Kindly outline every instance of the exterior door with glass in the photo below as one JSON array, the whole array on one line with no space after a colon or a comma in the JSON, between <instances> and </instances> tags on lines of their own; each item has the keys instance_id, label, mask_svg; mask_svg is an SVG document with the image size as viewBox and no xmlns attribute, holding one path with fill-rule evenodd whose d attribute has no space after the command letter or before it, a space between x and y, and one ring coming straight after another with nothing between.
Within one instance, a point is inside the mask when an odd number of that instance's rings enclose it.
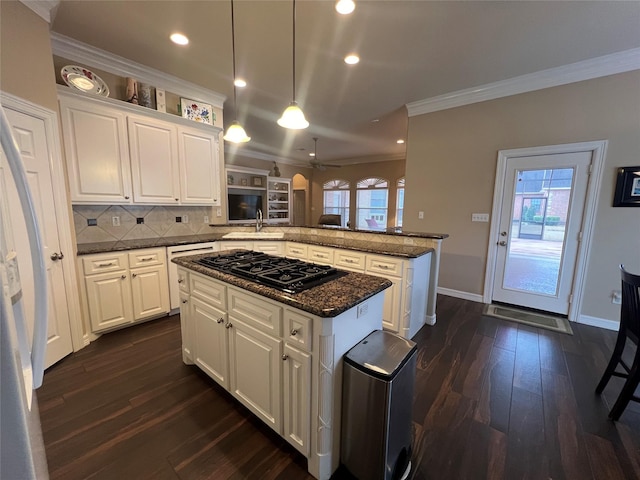
<instances>
[{"instance_id":1,"label":"exterior door with glass","mask_svg":"<svg viewBox=\"0 0 640 480\"><path fill-rule=\"evenodd\" d=\"M593 152L564 153L507 158L499 220L499 233L496 247L492 300L532 308L564 315L568 314L572 296L574 275L582 232L583 218Z\"/></svg>"}]
</instances>

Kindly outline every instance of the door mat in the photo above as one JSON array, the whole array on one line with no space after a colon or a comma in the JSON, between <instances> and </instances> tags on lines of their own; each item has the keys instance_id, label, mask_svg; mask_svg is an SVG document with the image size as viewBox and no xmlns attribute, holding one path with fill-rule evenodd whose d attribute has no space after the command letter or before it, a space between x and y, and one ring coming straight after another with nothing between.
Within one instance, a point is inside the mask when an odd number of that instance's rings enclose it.
<instances>
[{"instance_id":1,"label":"door mat","mask_svg":"<svg viewBox=\"0 0 640 480\"><path fill-rule=\"evenodd\" d=\"M573 334L570 323L566 318L543 314L535 312L508 307L500 305L491 304L485 305L483 314L489 316L512 321L540 328L546 329L571 335Z\"/></svg>"}]
</instances>

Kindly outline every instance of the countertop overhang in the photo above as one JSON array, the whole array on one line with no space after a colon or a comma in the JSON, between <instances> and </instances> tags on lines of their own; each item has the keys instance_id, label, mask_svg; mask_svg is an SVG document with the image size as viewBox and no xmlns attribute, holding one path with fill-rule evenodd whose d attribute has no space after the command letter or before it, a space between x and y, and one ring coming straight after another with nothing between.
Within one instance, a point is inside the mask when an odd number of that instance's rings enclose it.
<instances>
[{"instance_id":1,"label":"countertop overhang","mask_svg":"<svg viewBox=\"0 0 640 480\"><path fill-rule=\"evenodd\" d=\"M324 318L335 317L359 304L376 294L392 286L392 282L382 278L355 272L348 272L345 276L295 294L286 293L261 284L203 266L194 262L199 259L217 255L217 253L208 253L181 257L172 259L173 263L209 277L216 279L245 290Z\"/></svg>"}]
</instances>

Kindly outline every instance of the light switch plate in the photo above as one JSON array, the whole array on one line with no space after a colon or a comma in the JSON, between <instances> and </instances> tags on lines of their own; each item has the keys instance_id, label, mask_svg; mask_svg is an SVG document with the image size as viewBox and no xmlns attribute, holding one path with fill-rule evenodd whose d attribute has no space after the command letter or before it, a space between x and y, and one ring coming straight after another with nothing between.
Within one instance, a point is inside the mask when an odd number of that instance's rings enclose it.
<instances>
[{"instance_id":1,"label":"light switch plate","mask_svg":"<svg viewBox=\"0 0 640 480\"><path fill-rule=\"evenodd\" d=\"M472 222L489 222L489 214L487 213L472 213Z\"/></svg>"}]
</instances>

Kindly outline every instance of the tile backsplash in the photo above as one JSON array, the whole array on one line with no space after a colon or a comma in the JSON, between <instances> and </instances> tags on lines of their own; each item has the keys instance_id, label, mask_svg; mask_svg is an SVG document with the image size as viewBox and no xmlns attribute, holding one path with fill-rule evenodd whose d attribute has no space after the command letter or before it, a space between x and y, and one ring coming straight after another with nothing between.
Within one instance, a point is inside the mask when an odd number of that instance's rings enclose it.
<instances>
[{"instance_id":1,"label":"tile backsplash","mask_svg":"<svg viewBox=\"0 0 640 480\"><path fill-rule=\"evenodd\" d=\"M209 207L136 206L130 205L121 206L95 205L74 205L73 210L77 244L123 240L165 237L210 233L214 230L209 226L209 222L205 223L205 217L211 220L214 213L213 208ZM187 221L177 222L177 217Z\"/></svg>"}]
</instances>

